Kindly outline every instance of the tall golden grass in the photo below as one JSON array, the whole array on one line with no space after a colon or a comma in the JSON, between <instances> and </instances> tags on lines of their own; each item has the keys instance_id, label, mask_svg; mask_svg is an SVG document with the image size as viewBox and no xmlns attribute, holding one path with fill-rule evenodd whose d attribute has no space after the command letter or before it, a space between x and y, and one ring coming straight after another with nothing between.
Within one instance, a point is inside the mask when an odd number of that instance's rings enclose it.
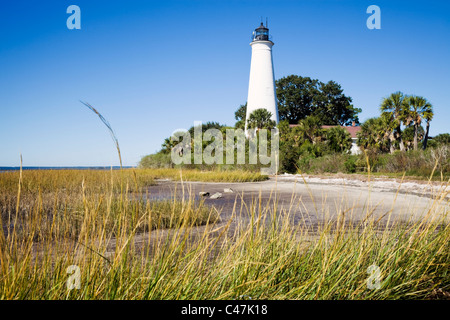
<instances>
[{"instance_id":1,"label":"tall golden grass","mask_svg":"<svg viewBox=\"0 0 450 320\"><path fill-rule=\"evenodd\" d=\"M363 222L345 219L345 212L339 213L337 221L327 221L315 228L307 224L293 225L291 208L280 209L275 198L265 203L260 198L249 203L235 204L231 217L223 220L215 207L209 208L192 195L186 198L157 201L149 201L144 189L158 178L178 180L223 181L231 182L264 180L268 177L246 172L203 172L195 170L122 170L118 171L35 171L0 173L0 299L235 299L245 296L254 299L406 299L440 298L448 296L450 289L450 227L448 223L448 200L445 191L434 200L433 205L421 220L397 223L389 218L390 228L380 228L379 223L369 212ZM119 144L112 128L103 116L89 104L83 103L97 114L110 131L122 166ZM379 272L376 289L372 286L373 274L367 274L374 266Z\"/></svg>"},{"instance_id":2,"label":"tall golden grass","mask_svg":"<svg viewBox=\"0 0 450 320\"><path fill-rule=\"evenodd\" d=\"M160 169L141 169L142 174L152 176L156 179L159 178L167 178L173 180L199 181L208 182L254 182L267 180L269 176L256 172L237 170L227 170L205 171L194 169L182 169L184 170L168 168L162 168Z\"/></svg>"},{"instance_id":3,"label":"tall golden grass","mask_svg":"<svg viewBox=\"0 0 450 320\"><path fill-rule=\"evenodd\" d=\"M390 220L390 228L380 228L379 221L369 215L363 223L346 218L342 212L336 221L327 221L315 228L306 224L294 225L291 208L279 208L275 199L265 203L260 199L235 207L231 217L220 219L220 213L195 199L194 195L185 198L162 201L148 201L143 190L150 180L135 177L148 177L146 172L124 170L124 181L119 180L116 172L23 172L22 178L16 172L16 185L13 189L10 174L0 173L2 218L0 240L0 299L235 299L246 295L255 299L424 299L445 297L450 290L450 228L448 224L448 200L443 194L436 198L428 213L419 221L400 223ZM367 286L371 276L368 271L373 264L380 269L380 289L372 289ZM74 278L73 265L80 271L79 289L68 286L68 281ZM125 192L133 180L136 193ZM124 195L119 192L118 184L125 182Z\"/></svg>"}]
</instances>

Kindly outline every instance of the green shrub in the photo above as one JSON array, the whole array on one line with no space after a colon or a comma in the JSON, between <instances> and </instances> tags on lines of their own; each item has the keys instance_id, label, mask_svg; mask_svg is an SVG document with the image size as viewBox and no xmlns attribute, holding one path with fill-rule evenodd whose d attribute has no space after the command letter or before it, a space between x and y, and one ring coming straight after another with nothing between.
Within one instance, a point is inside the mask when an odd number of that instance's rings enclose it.
<instances>
[{"instance_id":1,"label":"green shrub","mask_svg":"<svg viewBox=\"0 0 450 320\"><path fill-rule=\"evenodd\" d=\"M333 154L329 154L321 157L315 158L314 156L310 155L300 157L298 162L298 166L303 172L312 173L316 174L327 173L348 172L347 168L345 164L350 155L335 153ZM356 165L355 168L356 171Z\"/></svg>"},{"instance_id":2,"label":"green shrub","mask_svg":"<svg viewBox=\"0 0 450 320\"><path fill-rule=\"evenodd\" d=\"M161 153L155 153L157 154L153 154L142 157L142 158L139 164L139 167L144 168L169 168L173 167L173 165L171 159L171 154Z\"/></svg>"},{"instance_id":3,"label":"green shrub","mask_svg":"<svg viewBox=\"0 0 450 320\"><path fill-rule=\"evenodd\" d=\"M340 127L333 127L326 130L326 133L325 133L327 145L330 151L335 152L346 153L351 149L352 143L351 137L348 131Z\"/></svg>"},{"instance_id":4,"label":"green shrub","mask_svg":"<svg viewBox=\"0 0 450 320\"><path fill-rule=\"evenodd\" d=\"M356 171L356 164L357 156L347 156L349 157L345 160L344 165L347 173L355 173Z\"/></svg>"},{"instance_id":5,"label":"green shrub","mask_svg":"<svg viewBox=\"0 0 450 320\"><path fill-rule=\"evenodd\" d=\"M442 134L440 134L434 137L429 139L428 142L427 147L430 148L434 148L445 145L449 146L450 144L450 134L446 133Z\"/></svg>"}]
</instances>

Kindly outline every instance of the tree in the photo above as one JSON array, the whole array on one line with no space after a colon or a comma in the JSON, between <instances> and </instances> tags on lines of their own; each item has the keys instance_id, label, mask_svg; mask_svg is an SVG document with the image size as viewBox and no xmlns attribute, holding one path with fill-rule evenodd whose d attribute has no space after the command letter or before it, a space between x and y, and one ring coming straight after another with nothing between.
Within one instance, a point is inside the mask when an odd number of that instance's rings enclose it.
<instances>
[{"instance_id":1,"label":"tree","mask_svg":"<svg viewBox=\"0 0 450 320\"><path fill-rule=\"evenodd\" d=\"M381 116L385 118L385 121L389 124L389 128L391 132L390 136L391 144L391 153L393 150L393 140L395 139L399 145L401 151L405 150L402 134L401 125L405 120L407 105L405 100L406 96L402 92L398 91L398 92L393 93L388 97L384 98L381 104L380 109L382 113Z\"/></svg>"},{"instance_id":2,"label":"tree","mask_svg":"<svg viewBox=\"0 0 450 320\"><path fill-rule=\"evenodd\" d=\"M300 121L296 127L290 127L288 120L282 120L278 125L280 140L280 167L282 171L289 172L297 172L298 162L300 158L320 157L327 150L326 146L323 142L323 137L324 129L322 129L320 119L315 116L310 116Z\"/></svg>"},{"instance_id":3,"label":"tree","mask_svg":"<svg viewBox=\"0 0 450 320\"><path fill-rule=\"evenodd\" d=\"M450 145L450 134L446 133L442 134L440 134L432 138L430 142L429 140L430 147L436 147L442 145Z\"/></svg>"},{"instance_id":4,"label":"tree","mask_svg":"<svg viewBox=\"0 0 450 320\"><path fill-rule=\"evenodd\" d=\"M304 119L299 121L298 126L293 128L293 134L298 137L302 141L308 140L311 144L315 144L321 141L323 135L324 129L322 129L322 122L318 116L309 116Z\"/></svg>"},{"instance_id":5,"label":"tree","mask_svg":"<svg viewBox=\"0 0 450 320\"><path fill-rule=\"evenodd\" d=\"M216 129L220 130L225 127L227 126L225 125L223 125L218 122L209 121L205 123L202 123L201 130L202 128L202 133L204 133L209 129ZM195 126L193 126L188 130L192 138L194 138Z\"/></svg>"},{"instance_id":6,"label":"tree","mask_svg":"<svg viewBox=\"0 0 450 320\"><path fill-rule=\"evenodd\" d=\"M351 105L352 99L344 94L340 85L333 81L327 83L323 83L318 80L294 75L290 75L276 81L279 117L281 122L283 120L288 120L290 124L296 124L301 120L311 115L318 116L323 123L329 125L347 125L353 122L360 123L357 114L361 112L361 109L355 108Z\"/></svg>"},{"instance_id":7,"label":"tree","mask_svg":"<svg viewBox=\"0 0 450 320\"><path fill-rule=\"evenodd\" d=\"M276 81L276 90L278 105L279 117L280 121L284 120L288 120L290 124L296 124L301 120L312 114L314 107L315 100L314 97L319 94L318 85L318 80L314 80L308 77L302 77L294 75L290 75Z\"/></svg>"},{"instance_id":8,"label":"tree","mask_svg":"<svg viewBox=\"0 0 450 320\"><path fill-rule=\"evenodd\" d=\"M272 113L263 108L262 108L254 110L249 116L249 120L248 118L247 123L249 129L271 129L275 127L277 123L273 120L271 120L272 115Z\"/></svg>"},{"instance_id":9,"label":"tree","mask_svg":"<svg viewBox=\"0 0 450 320\"><path fill-rule=\"evenodd\" d=\"M328 147L331 151L340 153L344 152L348 152L351 148L352 144L351 136L348 131L340 127L333 127L326 130L326 134L325 134Z\"/></svg>"},{"instance_id":10,"label":"tree","mask_svg":"<svg viewBox=\"0 0 450 320\"><path fill-rule=\"evenodd\" d=\"M179 142L176 141L172 139L172 137L168 138L166 138L161 146L162 146L162 149L160 151L161 153L166 154L170 154L173 147L175 147Z\"/></svg>"},{"instance_id":11,"label":"tree","mask_svg":"<svg viewBox=\"0 0 450 320\"><path fill-rule=\"evenodd\" d=\"M407 126L412 125L414 128L414 150L418 150L418 140L419 128L423 120L425 119L427 123L427 131L424 138L424 144L428 137L429 125L433 117L433 111L432 106L424 97L412 95L407 97L405 102L407 106L407 112L405 116L405 121Z\"/></svg>"},{"instance_id":12,"label":"tree","mask_svg":"<svg viewBox=\"0 0 450 320\"><path fill-rule=\"evenodd\" d=\"M169 153L171 149L173 146L172 147L172 142L170 138L166 138L161 146L162 146L161 152L162 151L164 153Z\"/></svg>"},{"instance_id":13,"label":"tree","mask_svg":"<svg viewBox=\"0 0 450 320\"><path fill-rule=\"evenodd\" d=\"M235 118L237 121L235 125L235 128L238 129L244 129L245 125L246 115L247 107L247 103L243 104L245 105L240 105L240 106L235 113Z\"/></svg>"},{"instance_id":14,"label":"tree","mask_svg":"<svg viewBox=\"0 0 450 320\"><path fill-rule=\"evenodd\" d=\"M406 127L403 131L404 140L406 149L411 151L414 147L414 138L416 134L414 125L412 123L410 126ZM417 132L418 142L418 148L422 146L420 145L419 144L420 142L423 138L425 133L423 127L419 125Z\"/></svg>"},{"instance_id":15,"label":"tree","mask_svg":"<svg viewBox=\"0 0 450 320\"><path fill-rule=\"evenodd\" d=\"M344 95L343 90L339 84L333 81L329 81L327 84L319 82L319 94L315 96L315 109L313 113L321 118L321 120L324 124L333 125L351 125L353 121L359 125L359 120L357 114L361 112L361 109L352 107L352 98Z\"/></svg>"},{"instance_id":16,"label":"tree","mask_svg":"<svg viewBox=\"0 0 450 320\"><path fill-rule=\"evenodd\" d=\"M423 113L423 120L424 118L426 122L426 126L425 135L423 141L423 147L424 151L427 147L427 144L429 136L430 123L433 118L434 115L431 104L430 104Z\"/></svg>"},{"instance_id":17,"label":"tree","mask_svg":"<svg viewBox=\"0 0 450 320\"><path fill-rule=\"evenodd\" d=\"M388 135L390 134L386 131L387 124L384 117L377 117L366 120L361 126L361 131L357 133L358 138L356 143L362 148L368 150L386 152L389 147Z\"/></svg>"},{"instance_id":18,"label":"tree","mask_svg":"<svg viewBox=\"0 0 450 320\"><path fill-rule=\"evenodd\" d=\"M290 128L288 120L284 120L279 122L278 126L280 141L279 139L280 160L279 158L280 168L281 171L293 173L297 172L296 164L300 156L299 147L301 144L299 137L293 134L293 128Z\"/></svg>"},{"instance_id":19,"label":"tree","mask_svg":"<svg viewBox=\"0 0 450 320\"><path fill-rule=\"evenodd\" d=\"M395 151L400 144L397 140L397 133L396 128L395 119L392 113L382 113L380 117L381 117L383 121L386 125L385 132L387 139L388 140L389 150L391 154ZM400 147L401 150L404 150L404 143L403 145L403 149ZM403 139L402 142L403 144Z\"/></svg>"}]
</instances>

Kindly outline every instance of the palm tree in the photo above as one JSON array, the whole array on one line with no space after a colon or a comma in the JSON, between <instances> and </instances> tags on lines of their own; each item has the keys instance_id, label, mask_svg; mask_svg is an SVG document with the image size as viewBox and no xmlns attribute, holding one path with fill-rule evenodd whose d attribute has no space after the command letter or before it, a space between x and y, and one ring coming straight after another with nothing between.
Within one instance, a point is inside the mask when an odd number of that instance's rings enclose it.
<instances>
[{"instance_id":1,"label":"palm tree","mask_svg":"<svg viewBox=\"0 0 450 320\"><path fill-rule=\"evenodd\" d=\"M313 144L315 144L320 141L323 133L322 124L319 117L311 115L299 121L297 126L294 129L295 134L302 140L307 140Z\"/></svg>"},{"instance_id":2,"label":"palm tree","mask_svg":"<svg viewBox=\"0 0 450 320\"><path fill-rule=\"evenodd\" d=\"M251 129L271 129L275 127L277 123L273 120L271 120L272 114L272 113L263 108L262 108L254 110L249 116L249 119L247 120L248 128Z\"/></svg>"},{"instance_id":3,"label":"palm tree","mask_svg":"<svg viewBox=\"0 0 450 320\"><path fill-rule=\"evenodd\" d=\"M387 151L388 147L388 143L389 131L386 131L387 124L386 119L382 117L376 118L371 118L365 121L361 126L361 131L357 133L358 138L357 142L358 146L362 147L363 149L383 152Z\"/></svg>"},{"instance_id":4,"label":"palm tree","mask_svg":"<svg viewBox=\"0 0 450 320\"><path fill-rule=\"evenodd\" d=\"M429 134L430 123L433 118L434 115L431 104L429 104L429 106L423 113L423 118L425 119L426 123L426 130L425 135L423 141L423 149L424 151L427 147L428 138Z\"/></svg>"},{"instance_id":5,"label":"palm tree","mask_svg":"<svg viewBox=\"0 0 450 320\"><path fill-rule=\"evenodd\" d=\"M393 150L392 145L393 139L397 140L401 151L405 150L404 144L402 136L401 125L405 120L405 113L407 106L405 101L406 97L402 92L398 91L398 92L393 93L388 97L384 98L381 104L380 109L384 118L388 121L391 132L390 136L391 144L391 153Z\"/></svg>"},{"instance_id":6,"label":"palm tree","mask_svg":"<svg viewBox=\"0 0 450 320\"><path fill-rule=\"evenodd\" d=\"M170 153L172 149L175 145L175 144L171 138L166 138L163 143L162 146L162 152L165 153Z\"/></svg>"},{"instance_id":7,"label":"palm tree","mask_svg":"<svg viewBox=\"0 0 450 320\"><path fill-rule=\"evenodd\" d=\"M404 144L403 133L399 135L397 130L396 132L396 130L397 126L396 121L392 113L388 112L387 113L383 112L380 117L380 118L385 125L380 129L384 132L382 132L385 136L389 145L389 150L391 154L395 152L396 146L396 141L397 143L400 135L400 142L398 143L402 151L405 149Z\"/></svg>"},{"instance_id":8,"label":"palm tree","mask_svg":"<svg viewBox=\"0 0 450 320\"><path fill-rule=\"evenodd\" d=\"M404 100L408 108L405 119L405 124L408 125L413 124L414 128L414 150L418 150L418 130L421 125L423 119L427 120L427 132L425 135L424 140L425 146L428 139L428 132L431 121L433 117L433 112L432 105L424 98L420 96L409 96Z\"/></svg>"},{"instance_id":9,"label":"palm tree","mask_svg":"<svg viewBox=\"0 0 450 320\"><path fill-rule=\"evenodd\" d=\"M351 151L350 150L352 145L352 140L350 135L349 132L341 127L333 127L331 128L326 130L326 135L327 143L330 149L335 152L341 152L339 153Z\"/></svg>"}]
</instances>

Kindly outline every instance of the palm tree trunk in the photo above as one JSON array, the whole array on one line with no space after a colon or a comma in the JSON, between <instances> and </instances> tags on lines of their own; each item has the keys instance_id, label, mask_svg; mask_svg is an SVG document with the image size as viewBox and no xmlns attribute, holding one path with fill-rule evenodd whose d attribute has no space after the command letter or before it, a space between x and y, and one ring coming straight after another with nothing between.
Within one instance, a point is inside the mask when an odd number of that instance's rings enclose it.
<instances>
[{"instance_id":1,"label":"palm tree trunk","mask_svg":"<svg viewBox=\"0 0 450 320\"><path fill-rule=\"evenodd\" d=\"M418 148L418 125L416 122L414 125L414 150L417 150Z\"/></svg>"},{"instance_id":2,"label":"palm tree trunk","mask_svg":"<svg viewBox=\"0 0 450 320\"><path fill-rule=\"evenodd\" d=\"M424 151L427 147L427 143L429 132L429 130L430 124L428 120L426 126L426 131L425 136L423 142L423 149Z\"/></svg>"},{"instance_id":3,"label":"palm tree trunk","mask_svg":"<svg viewBox=\"0 0 450 320\"><path fill-rule=\"evenodd\" d=\"M394 145L391 143L390 146L390 154L393 154L395 151Z\"/></svg>"},{"instance_id":4,"label":"palm tree trunk","mask_svg":"<svg viewBox=\"0 0 450 320\"><path fill-rule=\"evenodd\" d=\"M400 151L405 151L405 148L402 136L402 133L400 125L399 125L396 130L397 131L399 143Z\"/></svg>"},{"instance_id":5,"label":"palm tree trunk","mask_svg":"<svg viewBox=\"0 0 450 320\"><path fill-rule=\"evenodd\" d=\"M404 143L402 138L400 138L400 143L399 141L400 149L401 151L405 151L405 148Z\"/></svg>"},{"instance_id":6,"label":"palm tree trunk","mask_svg":"<svg viewBox=\"0 0 450 320\"><path fill-rule=\"evenodd\" d=\"M392 130L389 136L390 152L392 154L393 154L395 150L394 143L396 140L395 136L393 131Z\"/></svg>"}]
</instances>

